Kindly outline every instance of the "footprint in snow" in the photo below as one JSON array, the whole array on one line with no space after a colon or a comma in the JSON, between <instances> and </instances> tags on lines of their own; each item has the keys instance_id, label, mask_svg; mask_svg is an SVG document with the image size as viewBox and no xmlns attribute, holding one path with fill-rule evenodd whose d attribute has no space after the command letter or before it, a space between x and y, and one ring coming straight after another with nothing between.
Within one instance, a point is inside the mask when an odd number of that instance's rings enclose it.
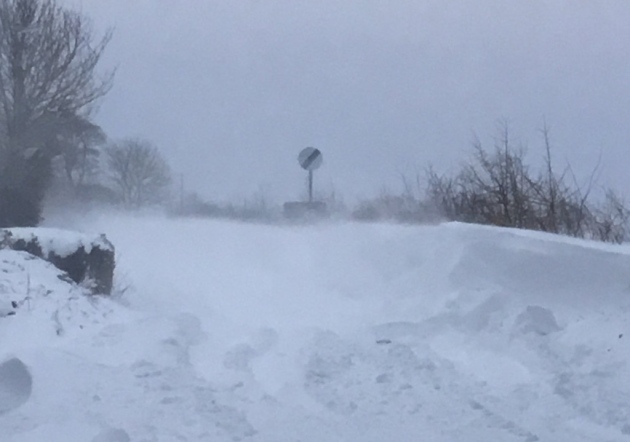
<instances>
[{"instance_id":1,"label":"footprint in snow","mask_svg":"<svg viewBox=\"0 0 630 442\"><path fill-rule=\"evenodd\" d=\"M32 378L28 369L20 359L16 358L11 358L0 365L0 416L18 408L28 401L31 395L32 389Z\"/></svg>"}]
</instances>

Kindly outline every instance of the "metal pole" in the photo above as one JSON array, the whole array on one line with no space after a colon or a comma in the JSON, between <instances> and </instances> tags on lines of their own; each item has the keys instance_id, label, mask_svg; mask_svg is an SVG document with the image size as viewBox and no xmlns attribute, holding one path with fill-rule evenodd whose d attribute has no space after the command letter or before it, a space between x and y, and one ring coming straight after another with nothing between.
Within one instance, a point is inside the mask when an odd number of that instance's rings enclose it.
<instances>
[{"instance_id":1,"label":"metal pole","mask_svg":"<svg viewBox=\"0 0 630 442\"><path fill-rule=\"evenodd\" d=\"M180 175L180 214L183 214L184 208L184 175L182 172Z\"/></svg>"},{"instance_id":2,"label":"metal pole","mask_svg":"<svg viewBox=\"0 0 630 442\"><path fill-rule=\"evenodd\" d=\"M312 203L313 199L313 171L311 170L309 170L309 203Z\"/></svg>"}]
</instances>

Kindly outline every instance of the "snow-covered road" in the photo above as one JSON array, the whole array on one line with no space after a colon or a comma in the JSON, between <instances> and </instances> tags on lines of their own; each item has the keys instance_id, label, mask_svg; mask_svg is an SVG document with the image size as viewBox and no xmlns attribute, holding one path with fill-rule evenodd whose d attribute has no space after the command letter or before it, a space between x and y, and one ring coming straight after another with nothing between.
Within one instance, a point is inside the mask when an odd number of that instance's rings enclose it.
<instances>
[{"instance_id":1,"label":"snow-covered road","mask_svg":"<svg viewBox=\"0 0 630 442\"><path fill-rule=\"evenodd\" d=\"M456 441L630 441L630 329L630 253L628 247L603 245L548 235L457 224L418 227L336 223L307 226L266 226L202 220L176 220L108 215L75 221L77 229L106 233L118 250L117 285L125 291L120 299L91 302L62 295L63 287L48 296L33 296L28 307L0 320L0 361L16 359L29 368L32 392L19 387L2 413L2 378L0 382L0 440L9 442L234 441ZM22 290L16 282L25 275L12 270L3 283L5 294ZM5 256L5 268L18 261L22 258ZM39 272L27 272L30 277L53 278Z\"/></svg>"}]
</instances>

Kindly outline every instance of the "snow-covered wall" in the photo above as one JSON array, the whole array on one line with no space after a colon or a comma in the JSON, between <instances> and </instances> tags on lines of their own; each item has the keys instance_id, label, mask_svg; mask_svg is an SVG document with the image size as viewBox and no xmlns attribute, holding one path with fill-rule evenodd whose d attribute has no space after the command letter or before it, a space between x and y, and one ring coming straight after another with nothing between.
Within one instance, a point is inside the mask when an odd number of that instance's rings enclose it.
<instances>
[{"instance_id":1,"label":"snow-covered wall","mask_svg":"<svg viewBox=\"0 0 630 442\"><path fill-rule=\"evenodd\" d=\"M61 270L65 271L74 282L87 284L94 294L111 294L115 264L114 253L114 247L104 234L90 234L51 228L10 228L0 230L0 247L27 252L50 262Z\"/></svg>"}]
</instances>

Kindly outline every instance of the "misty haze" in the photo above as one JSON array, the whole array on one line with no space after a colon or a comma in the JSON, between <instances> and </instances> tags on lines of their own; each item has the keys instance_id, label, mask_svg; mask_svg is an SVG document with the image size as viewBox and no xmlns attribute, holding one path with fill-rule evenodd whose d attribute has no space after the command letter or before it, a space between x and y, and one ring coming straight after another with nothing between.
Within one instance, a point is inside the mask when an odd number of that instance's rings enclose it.
<instances>
[{"instance_id":1,"label":"misty haze","mask_svg":"<svg viewBox=\"0 0 630 442\"><path fill-rule=\"evenodd\" d=\"M630 438L630 332L627 317L630 307L630 218L628 165L630 80L626 59L630 49L630 3L561 0L513 2L246 0L0 0L0 438L1 442L298 441L622 441Z\"/></svg>"}]
</instances>

